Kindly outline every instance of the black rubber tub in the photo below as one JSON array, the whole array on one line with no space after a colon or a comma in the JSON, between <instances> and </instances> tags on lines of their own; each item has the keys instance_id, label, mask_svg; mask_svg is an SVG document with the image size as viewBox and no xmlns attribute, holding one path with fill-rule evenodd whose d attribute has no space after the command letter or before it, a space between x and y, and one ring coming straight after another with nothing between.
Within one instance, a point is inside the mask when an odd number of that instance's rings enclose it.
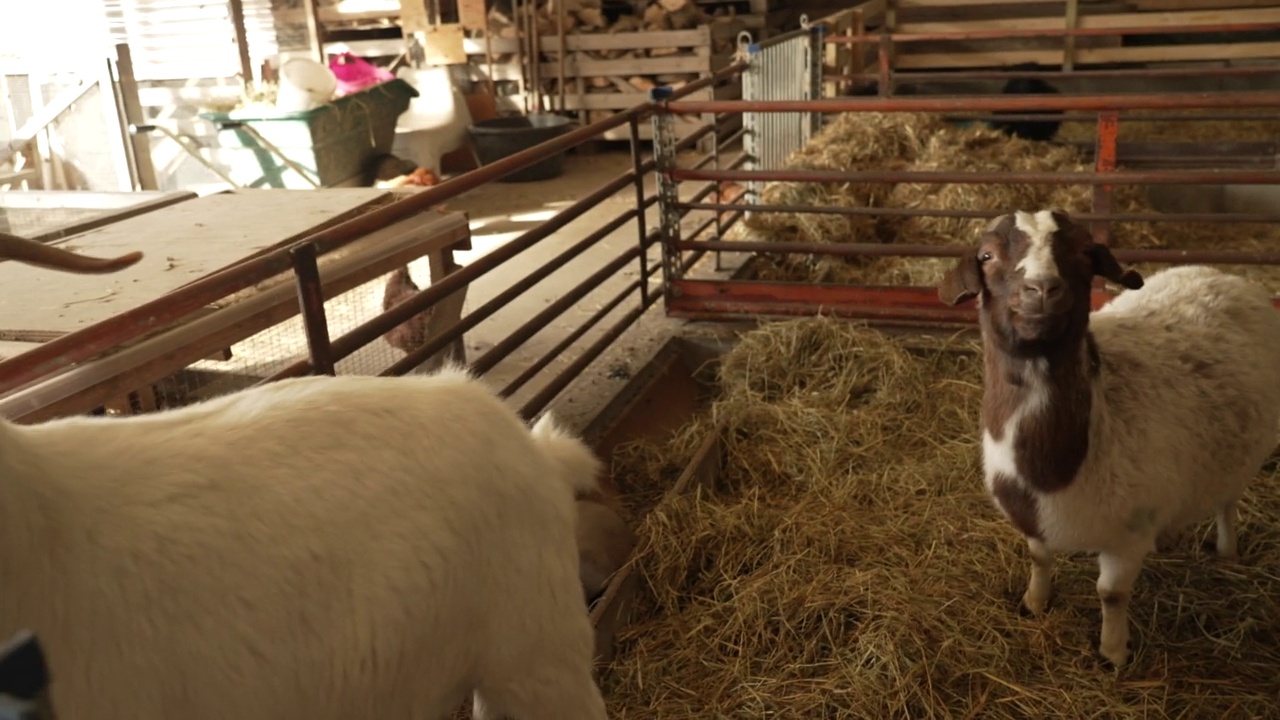
<instances>
[{"instance_id":1,"label":"black rubber tub","mask_svg":"<svg viewBox=\"0 0 1280 720\"><path fill-rule=\"evenodd\" d=\"M481 163L487 165L509 156L565 134L574 123L571 119L555 114L532 114L527 116L518 116L490 119L473 124L469 129L469 135ZM563 152L538 163L507 175L499 182L527 182L551 179L563 174Z\"/></svg>"}]
</instances>

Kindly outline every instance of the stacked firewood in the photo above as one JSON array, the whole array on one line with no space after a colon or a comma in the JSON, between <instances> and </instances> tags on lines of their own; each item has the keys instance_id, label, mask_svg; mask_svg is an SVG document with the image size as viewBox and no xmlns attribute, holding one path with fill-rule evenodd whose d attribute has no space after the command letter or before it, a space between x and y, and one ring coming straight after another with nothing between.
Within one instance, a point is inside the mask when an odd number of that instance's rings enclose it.
<instances>
[{"instance_id":1,"label":"stacked firewood","mask_svg":"<svg viewBox=\"0 0 1280 720\"><path fill-rule=\"evenodd\" d=\"M623 12L611 23L600 0L545 0L538 8L536 20L540 37L554 37L558 34L559 4L563 3L565 34L590 33L612 34L685 30L708 24L733 22L736 16L732 7L718 9L715 15L707 13L692 0L630 0L631 14ZM677 88L697 78L699 73L638 74L568 78L565 91L570 94L621 92L625 93L646 92L660 84ZM594 60L614 60L697 55L696 49L673 46L582 51L581 55ZM489 16L490 32L498 37L515 38L519 34L515 21L503 12L493 8ZM544 61L555 62L559 56L558 48L544 44L540 49ZM712 53L723 53L730 50L734 41L731 37L717 39ZM503 55L494 59L499 63L512 61L512 55ZM550 83L549 92L559 92L554 79L546 78Z\"/></svg>"}]
</instances>

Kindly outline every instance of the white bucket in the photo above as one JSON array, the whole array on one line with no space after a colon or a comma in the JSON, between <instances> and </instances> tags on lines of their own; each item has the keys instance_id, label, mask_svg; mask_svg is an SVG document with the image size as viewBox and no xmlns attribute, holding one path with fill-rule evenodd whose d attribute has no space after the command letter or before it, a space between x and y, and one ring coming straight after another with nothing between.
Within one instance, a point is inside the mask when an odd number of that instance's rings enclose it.
<instances>
[{"instance_id":1,"label":"white bucket","mask_svg":"<svg viewBox=\"0 0 1280 720\"><path fill-rule=\"evenodd\" d=\"M336 89L336 78L331 70L315 60L303 58L294 58L284 63L279 72L279 80L276 107L280 112L300 112L310 110L330 101Z\"/></svg>"}]
</instances>

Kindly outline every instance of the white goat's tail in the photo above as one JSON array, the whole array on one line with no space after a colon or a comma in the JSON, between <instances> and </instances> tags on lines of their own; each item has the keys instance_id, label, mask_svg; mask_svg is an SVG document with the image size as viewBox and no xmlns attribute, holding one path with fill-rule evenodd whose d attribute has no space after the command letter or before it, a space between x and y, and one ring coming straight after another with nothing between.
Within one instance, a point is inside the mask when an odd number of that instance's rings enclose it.
<instances>
[{"instance_id":1,"label":"white goat's tail","mask_svg":"<svg viewBox=\"0 0 1280 720\"><path fill-rule=\"evenodd\" d=\"M604 467L603 463L582 440L560 427L549 410L541 416L532 428L532 434L535 441L558 468L560 475L575 493L592 494L600 492L599 477Z\"/></svg>"}]
</instances>

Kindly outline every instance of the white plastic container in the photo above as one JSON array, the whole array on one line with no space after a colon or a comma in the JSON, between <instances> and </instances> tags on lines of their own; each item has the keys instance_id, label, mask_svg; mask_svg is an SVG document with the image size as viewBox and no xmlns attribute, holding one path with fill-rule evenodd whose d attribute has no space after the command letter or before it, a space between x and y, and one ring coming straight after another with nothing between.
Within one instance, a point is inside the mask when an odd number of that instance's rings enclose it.
<instances>
[{"instance_id":1,"label":"white plastic container","mask_svg":"<svg viewBox=\"0 0 1280 720\"><path fill-rule=\"evenodd\" d=\"M294 58L284 63L280 69L276 107L281 113L301 112L313 109L330 101L336 89L336 78L329 68L314 60L303 58Z\"/></svg>"}]
</instances>

